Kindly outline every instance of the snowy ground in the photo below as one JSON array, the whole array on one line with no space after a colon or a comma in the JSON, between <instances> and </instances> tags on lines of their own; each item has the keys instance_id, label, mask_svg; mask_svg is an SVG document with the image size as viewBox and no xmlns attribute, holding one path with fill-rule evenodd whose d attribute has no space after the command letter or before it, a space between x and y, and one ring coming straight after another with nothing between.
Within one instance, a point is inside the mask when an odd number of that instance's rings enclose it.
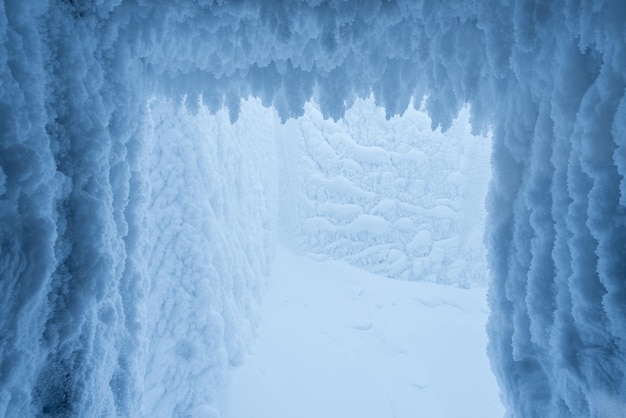
<instances>
[{"instance_id":1,"label":"snowy ground","mask_svg":"<svg viewBox=\"0 0 626 418\"><path fill-rule=\"evenodd\" d=\"M498 388L489 367L486 351L487 337L485 327L488 312L484 288L462 289L438 284L389 280L337 261L314 261L279 248L273 269L272 278L261 312L262 319L257 338L243 366L234 369L221 411L224 418L256 418L413 417L502 417L504 410L498 398Z\"/></svg>"}]
</instances>

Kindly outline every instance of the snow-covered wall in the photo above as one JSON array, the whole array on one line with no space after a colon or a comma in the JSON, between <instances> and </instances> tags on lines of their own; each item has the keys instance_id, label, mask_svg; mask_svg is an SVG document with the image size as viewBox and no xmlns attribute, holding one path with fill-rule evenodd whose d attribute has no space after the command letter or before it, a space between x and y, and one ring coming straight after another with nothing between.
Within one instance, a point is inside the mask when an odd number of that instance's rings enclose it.
<instances>
[{"instance_id":1,"label":"snow-covered wall","mask_svg":"<svg viewBox=\"0 0 626 418\"><path fill-rule=\"evenodd\" d=\"M330 256L385 276L407 280L429 281L464 286L486 286L488 277L485 251L482 241L485 213L484 203L490 172L490 140L486 137L475 137L469 132L468 109L464 109L461 115L445 133L430 130L431 122L425 112L410 108L403 116L386 120L384 109L376 106L373 99L358 99L340 121L325 120L315 105L307 104L304 116L276 126L279 151L281 202L281 233L293 247L304 253L318 257Z\"/></svg>"},{"instance_id":2,"label":"snow-covered wall","mask_svg":"<svg viewBox=\"0 0 626 418\"><path fill-rule=\"evenodd\" d=\"M373 96L391 117L427 96L425 106L435 127L449 128L461 107L470 102L474 132L493 131L493 175L488 202L487 243L491 273L490 355L510 413L521 416L612 416L626 408L626 221L626 97L626 4L620 0L490 1L458 0L446 2L370 1L241 2L116 0L87 2L68 0L5 0L0 3L0 268L2 291L0 295L0 415L143 415L157 408L165 415L211 415L213 391L186 383L193 377L216 387L227 361L237 362L257 279L263 276L271 252L272 218L274 143L218 134L226 128L224 112L211 120L216 132L192 128L225 105L231 122L243 115L241 98L253 96L274 107L282 120L303 114L305 102L314 98L324 116L340 119L357 98ZM196 355L216 361L202 372L194 361ZM270 129L248 125L251 131L271 135ZM171 376L166 397L160 380ZM214 277L202 285L192 277ZM186 111L176 108L186 96Z\"/></svg>"},{"instance_id":3,"label":"snow-covered wall","mask_svg":"<svg viewBox=\"0 0 626 418\"><path fill-rule=\"evenodd\" d=\"M488 200L487 240L493 277L490 293L492 313L488 329L491 337L490 356L510 410L519 416L622 416L626 406L626 220L626 124L626 2L552 2L548 4L519 2L499 10L499 23L492 23L491 29L500 34L497 43L487 49L506 58L498 82L501 87L495 102L493 162L493 179ZM513 32L509 30L506 22L513 23Z\"/></svg>"},{"instance_id":4,"label":"snow-covered wall","mask_svg":"<svg viewBox=\"0 0 626 418\"><path fill-rule=\"evenodd\" d=\"M256 306L260 297L275 237L277 186L273 123L274 113L261 107L258 101L243 102L245 111L236 127L231 124L226 109L213 116L193 97L187 107L159 95L139 58L132 55L131 33L102 4L93 10L79 10L79 3L8 2L0 10L1 107L0 174L0 354L0 416L211 416L229 364L239 364L254 328ZM150 30L146 19L142 29Z\"/></svg>"}]
</instances>

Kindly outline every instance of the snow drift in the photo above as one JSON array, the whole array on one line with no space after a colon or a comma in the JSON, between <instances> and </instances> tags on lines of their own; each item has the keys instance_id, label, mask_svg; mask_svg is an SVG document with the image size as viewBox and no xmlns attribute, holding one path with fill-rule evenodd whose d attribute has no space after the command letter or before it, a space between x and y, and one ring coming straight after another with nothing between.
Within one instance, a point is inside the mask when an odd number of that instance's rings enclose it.
<instances>
[{"instance_id":1,"label":"snow drift","mask_svg":"<svg viewBox=\"0 0 626 418\"><path fill-rule=\"evenodd\" d=\"M490 354L509 413L522 416L612 416L626 406L626 245L626 189L625 6L622 1L519 1L385 2L300 2L122 1L6 0L0 4L0 242L1 306L0 415L144 415L158 408L164 415L214 415L212 395L228 362L238 362L260 279L264 276L275 233L275 153L271 131L248 124L246 134L259 132L258 140L243 140L225 120L227 114L207 115L227 107L229 122L239 119L243 98L254 97L275 108L282 120L302 115L305 103L314 98L323 116L340 119L357 98L374 97L390 117L424 101L434 127L450 128L460 109L469 102L474 133L493 132L493 176L488 199L487 245L492 279L490 286ZM360 233L364 224L383 233L390 225L348 206L339 210L357 216L350 232ZM378 164L381 153L353 146L354 157ZM311 218L306 228L329 229L327 221ZM415 249L433 237L416 230ZM166 396L160 379L171 379ZM184 383L198 378L207 388Z\"/></svg>"}]
</instances>

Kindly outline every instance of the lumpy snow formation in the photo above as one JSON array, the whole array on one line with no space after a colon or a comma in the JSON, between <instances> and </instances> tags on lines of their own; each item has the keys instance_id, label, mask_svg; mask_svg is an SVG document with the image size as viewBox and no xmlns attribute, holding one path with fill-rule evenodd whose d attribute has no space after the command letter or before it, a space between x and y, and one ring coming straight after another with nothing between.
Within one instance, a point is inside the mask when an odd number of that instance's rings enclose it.
<instances>
[{"instance_id":1,"label":"lumpy snow formation","mask_svg":"<svg viewBox=\"0 0 626 418\"><path fill-rule=\"evenodd\" d=\"M422 145L406 142L406 129L397 124L399 142L376 143L355 131L347 110L359 99L373 97L389 119L423 103L433 126L448 130L461 109L468 104L474 134L492 132L492 179L487 200L486 239L490 277L489 353L509 414L523 416L619 416L626 408L626 179L626 4L621 1L429 1L301 2L246 2L107 0L88 2L66 0L0 2L0 269L2 288L0 303L0 416L67 415L216 415L214 397L229 363L237 364L254 326L254 313L277 235L279 211L311 237L290 237L303 250L337 256L388 263L384 275L416 279L466 280L459 273L439 274L435 263L454 256L460 245L449 241L439 256L429 256L447 232L454 241L465 234L459 213L469 197L420 188L419 180L438 171L424 162ZM311 203L292 213L275 207L286 183L278 181L283 128L297 134L293 146L318 147L308 157L300 202ZM405 199L433 199L422 206L391 207L406 198L386 186L396 180L412 182L417 191ZM273 128L274 113L240 99L252 97L275 110L281 122L304 114L305 104L313 99L320 109L286 127ZM347 115L338 127L323 127L324 139L304 135L320 115L337 120ZM325 206L316 191L342 194L344 199ZM384 188L378 215L367 195ZM358 234L367 234L374 250L364 257ZM397 234L401 248L384 248L385 234ZM449 187L461 178L451 171Z\"/></svg>"},{"instance_id":2,"label":"lumpy snow formation","mask_svg":"<svg viewBox=\"0 0 626 418\"><path fill-rule=\"evenodd\" d=\"M387 277L452 284L466 287L485 286L487 281L486 259L482 237L485 216L484 201L489 178L490 140L486 137L475 137L468 131L468 109L464 110L446 133L430 131L431 121L425 113L411 108L402 116L386 121L384 111L370 100L357 100L340 121L325 120L319 110L307 103L305 115L277 127L280 168L281 201L293 202L281 206L281 228L287 242L302 252L319 257L331 256Z\"/></svg>"}]
</instances>

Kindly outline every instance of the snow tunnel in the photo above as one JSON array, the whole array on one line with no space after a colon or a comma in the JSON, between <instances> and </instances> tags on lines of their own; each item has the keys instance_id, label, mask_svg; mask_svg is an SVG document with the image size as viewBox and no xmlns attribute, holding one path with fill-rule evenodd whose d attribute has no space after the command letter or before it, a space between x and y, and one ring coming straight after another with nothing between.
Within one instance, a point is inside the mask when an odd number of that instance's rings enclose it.
<instances>
[{"instance_id":1,"label":"snow tunnel","mask_svg":"<svg viewBox=\"0 0 626 418\"><path fill-rule=\"evenodd\" d=\"M217 398L231 365L241 364L258 322L257 312L278 239L312 256L342 259L367 270L401 280L489 286L488 353L507 413L512 416L620 416L626 408L626 245L626 144L626 31L626 6L619 1L454 1L443 4L426 1L282 1L4 0L0 6L0 285L0 416L218 416Z\"/></svg>"}]
</instances>

